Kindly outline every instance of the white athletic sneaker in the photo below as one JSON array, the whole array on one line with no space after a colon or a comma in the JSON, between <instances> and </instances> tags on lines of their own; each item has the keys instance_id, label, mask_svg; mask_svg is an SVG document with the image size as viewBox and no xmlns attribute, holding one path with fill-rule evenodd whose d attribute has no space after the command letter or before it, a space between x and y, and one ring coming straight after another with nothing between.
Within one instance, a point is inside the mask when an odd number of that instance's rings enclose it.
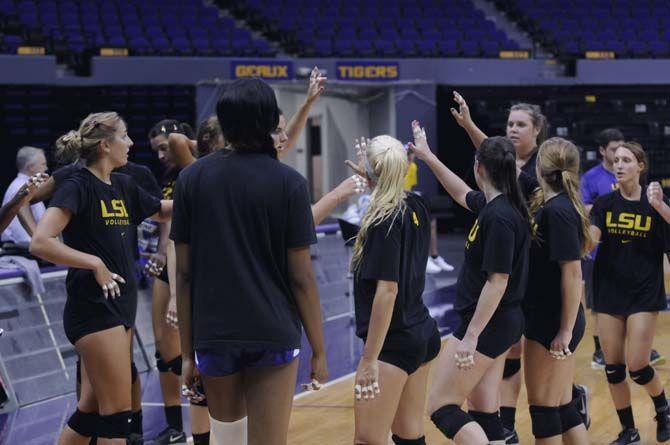
<instances>
[{"instance_id":1,"label":"white athletic sneaker","mask_svg":"<svg viewBox=\"0 0 670 445\"><path fill-rule=\"evenodd\" d=\"M427 261L426 273L429 274L434 274L442 272L442 268L437 264L436 264L434 259L430 256Z\"/></svg>"},{"instance_id":2,"label":"white athletic sneaker","mask_svg":"<svg viewBox=\"0 0 670 445\"><path fill-rule=\"evenodd\" d=\"M439 256L435 257L437 258L431 258L435 264L443 270L443 271L450 272L454 270L454 266L451 265L445 261L443 257Z\"/></svg>"}]
</instances>

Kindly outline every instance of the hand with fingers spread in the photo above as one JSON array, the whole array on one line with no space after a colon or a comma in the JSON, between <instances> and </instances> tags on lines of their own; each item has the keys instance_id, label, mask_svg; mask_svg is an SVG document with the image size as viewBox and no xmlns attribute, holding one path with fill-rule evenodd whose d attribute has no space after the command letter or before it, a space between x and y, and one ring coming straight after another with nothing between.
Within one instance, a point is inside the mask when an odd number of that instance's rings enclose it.
<instances>
[{"instance_id":1,"label":"hand with fingers spread","mask_svg":"<svg viewBox=\"0 0 670 445\"><path fill-rule=\"evenodd\" d=\"M367 186L367 180L359 175L355 174L347 178L338 185L334 190L334 192L337 197L337 201L341 203L345 201L351 197L357 194L362 194L366 190Z\"/></svg>"},{"instance_id":2,"label":"hand with fingers spread","mask_svg":"<svg viewBox=\"0 0 670 445\"><path fill-rule=\"evenodd\" d=\"M465 100L458 92L454 91L453 96L454 101L458 104L459 108L457 111L454 107L450 109L452 115L455 119L459 126L466 128L473 124L470 113L468 105Z\"/></svg>"},{"instance_id":3,"label":"hand with fingers spread","mask_svg":"<svg viewBox=\"0 0 670 445\"><path fill-rule=\"evenodd\" d=\"M48 180L49 175L45 173L37 173L29 178L27 182L18 190L17 194L22 201L27 203L31 200L38 188Z\"/></svg>"},{"instance_id":4,"label":"hand with fingers spread","mask_svg":"<svg viewBox=\"0 0 670 445\"><path fill-rule=\"evenodd\" d=\"M178 329L178 320L176 302L176 298L172 297L169 302L166 316L166 321L167 325L174 329Z\"/></svg>"},{"instance_id":5,"label":"hand with fingers spread","mask_svg":"<svg viewBox=\"0 0 670 445\"><path fill-rule=\"evenodd\" d=\"M463 370L468 370L475 366L474 357L478 341L478 338L472 336L466 333L463 339L458 346L454 356L458 369Z\"/></svg>"},{"instance_id":6,"label":"hand with fingers spread","mask_svg":"<svg viewBox=\"0 0 670 445\"><path fill-rule=\"evenodd\" d=\"M380 393L381 389L379 383L379 375L378 360L372 360L362 357L360 361L356 372L355 379L354 393L356 402L361 400L365 401L374 399L376 395Z\"/></svg>"},{"instance_id":7,"label":"hand with fingers spread","mask_svg":"<svg viewBox=\"0 0 670 445\"><path fill-rule=\"evenodd\" d=\"M411 122L414 142L408 144L410 149L415 155L419 160L426 161L432 154L432 153L428 144L425 129L421 127L419 121L415 120Z\"/></svg>"},{"instance_id":8,"label":"hand with fingers spread","mask_svg":"<svg viewBox=\"0 0 670 445\"><path fill-rule=\"evenodd\" d=\"M355 151L357 159L357 164L349 160L345 160L345 164L355 172L358 175L364 178L368 177L366 170L365 163L365 156L367 156L367 145L370 145L371 139L362 136L359 140L357 137L354 141L355 145Z\"/></svg>"},{"instance_id":9,"label":"hand with fingers spread","mask_svg":"<svg viewBox=\"0 0 670 445\"><path fill-rule=\"evenodd\" d=\"M651 206L658 210L658 208L662 205L663 201L663 190L659 182L654 181L650 183L647 189L647 199Z\"/></svg>"},{"instance_id":10,"label":"hand with fingers spread","mask_svg":"<svg viewBox=\"0 0 670 445\"><path fill-rule=\"evenodd\" d=\"M572 352L569 347L570 343L572 339L572 332L565 330L560 330L556 336L551 343L550 348L550 353L554 359L563 360L572 354Z\"/></svg>"},{"instance_id":11,"label":"hand with fingers spread","mask_svg":"<svg viewBox=\"0 0 670 445\"><path fill-rule=\"evenodd\" d=\"M114 298L122 296L119 283L125 284L124 278L117 274L110 271L100 259L99 265L94 270L94 275L97 282L101 287L105 298Z\"/></svg>"},{"instance_id":12,"label":"hand with fingers spread","mask_svg":"<svg viewBox=\"0 0 670 445\"><path fill-rule=\"evenodd\" d=\"M323 92L325 88L324 86L327 80L327 77L323 76L318 67L314 67L310 75L309 85L307 93L307 102L313 102L317 100Z\"/></svg>"},{"instance_id":13,"label":"hand with fingers spread","mask_svg":"<svg viewBox=\"0 0 670 445\"><path fill-rule=\"evenodd\" d=\"M206 398L202 386L200 373L195 363L194 359L189 357L190 358L183 358L182 363L182 374L183 380L182 395L194 402L203 402Z\"/></svg>"},{"instance_id":14,"label":"hand with fingers spread","mask_svg":"<svg viewBox=\"0 0 670 445\"><path fill-rule=\"evenodd\" d=\"M145 272L150 275L156 277L160 276L167 263L167 258L165 253L159 252L151 254L142 254L145 256L149 256L149 260L147 262L145 266Z\"/></svg>"}]
</instances>

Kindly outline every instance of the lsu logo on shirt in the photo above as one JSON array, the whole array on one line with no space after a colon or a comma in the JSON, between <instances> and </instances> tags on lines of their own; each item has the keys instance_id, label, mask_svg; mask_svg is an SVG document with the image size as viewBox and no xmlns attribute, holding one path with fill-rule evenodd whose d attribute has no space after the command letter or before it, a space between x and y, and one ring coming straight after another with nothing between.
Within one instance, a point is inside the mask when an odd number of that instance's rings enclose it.
<instances>
[{"instance_id":1,"label":"lsu logo on shirt","mask_svg":"<svg viewBox=\"0 0 670 445\"><path fill-rule=\"evenodd\" d=\"M419 225L419 220L417 215L416 212L413 211L412 214L412 219L414 224L418 227L420 224Z\"/></svg>"},{"instance_id":2,"label":"lsu logo on shirt","mask_svg":"<svg viewBox=\"0 0 670 445\"><path fill-rule=\"evenodd\" d=\"M476 240L479 229L479 222L480 221L476 220L469 233L465 245L466 249L469 249L474 241Z\"/></svg>"},{"instance_id":3,"label":"lsu logo on shirt","mask_svg":"<svg viewBox=\"0 0 670 445\"><path fill-rule=\"evenodd\" d=\"M120 199L113 199L108 204L104 200L100 200L101 214L106 226L113 225L130 225L129 216L124 201Z\"/></svg>"},{"instance_id":4,"label":"lsu logo on shirt","mask_svg":"<svg viewBox=\"0 0 670 445\"><path fill-rule=\"evenodd\" d=\"M607 211L605 221L608 233L616 235L631 236L641 238L647 238L648 234L651 230L652 220L651 216L645 216L633 213L623 212L615 216L611 211Z\"/></svg>"}]
</instances>

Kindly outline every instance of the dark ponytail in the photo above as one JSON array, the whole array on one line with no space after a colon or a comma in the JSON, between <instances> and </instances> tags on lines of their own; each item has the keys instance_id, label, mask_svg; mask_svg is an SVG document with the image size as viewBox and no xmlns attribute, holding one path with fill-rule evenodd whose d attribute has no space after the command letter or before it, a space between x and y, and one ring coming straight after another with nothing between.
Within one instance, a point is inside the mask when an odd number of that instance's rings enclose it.
<instances>
[{"instance_id":1,"label":"dark ponytail","mask_svg":"<svg viewBox=\"0 0 670 445\"><path fill-rule=\"evenodd\" d=\"M517 181L517 172L515 148L512 142L507 137L491 137L484 140L477 151L476 158L479 163L483 165L491 182L494 187L507 197L509 201L512 205L526 221L530 222L530 218L526 204Z\"/></svg>"}]
</instances>

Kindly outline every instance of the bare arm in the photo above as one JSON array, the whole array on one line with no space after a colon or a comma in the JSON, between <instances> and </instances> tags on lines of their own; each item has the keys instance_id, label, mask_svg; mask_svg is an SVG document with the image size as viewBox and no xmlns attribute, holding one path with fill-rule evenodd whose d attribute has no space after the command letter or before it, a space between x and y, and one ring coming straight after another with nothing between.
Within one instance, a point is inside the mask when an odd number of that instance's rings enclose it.
<instances>
[{"instance_id":1,"label":"bare arm","mask_svg":"<svg viewBox=\"0 0 670 445\"><path fill-rule=\"evenodd\" d=\"M398 286L397 282L378 280L370 318L367 337L362 355L367 360L377 360L381 351L384 342L392 319L394 305L398 291Z\"/></svg>"},{"instance_id":2,"label":"bare arm","mask_svg":"<svg viewBox=\"0 0 670 445\"><path fill-rule=\"evenodd\" d=\"M320 382L324 382L328 377L325 346L321 316L321 310L318 292L308 247L288 249L288 267L289 283L297 305L306 334L313 352L312 363L312 377Z\"/></svg>"},{"instance_id":3,"label":"bare arm","mask_svg":"<svg viewBox=\"0 0 670 445\"><path fill-rule=\"evenodd\" d=\"M468 326L465 336L477 339L484 329L497 309L506 289L508 283L509 275L501 273L491 273L489 276L482 290L473 316Z\"/></svg>"},{"instance_id":4,"label":"bare arm","mask_svg":"<svg viewBox=\"0 0 670 445\"><path fill-rule=\"evenodd\" d=\"M193 154L197 146L197 142L188 138L185 135L177 133L172 133L168 135L168 149L176 165L180 168L184 168L196 161L196 157Z\"/></svg>"},{"instance_id":5,"label":"bare arm","mask_svg":"<svg viewBox=\"0 0 670 445\"><path fill-rule=\"evenodd\" d=\"M24 204L26 205L21 206L18 212L18 217L19 221L24 229L31 238L36 230L37 224L33 215L29 204Z\"/></svg>"},{"instance_id":6,"label":"bare arm","mask_svg":"<svg viewBox=\"0 0 670 445\"><path fill-rule=\"evenodd\" d=\"M312 212L315 226L319 224L335 210L337 206L344 202L356 193L361 193L365 190L366 182L362 177L355 175L346 179L334 189L321 198L318 202L312 205Z\"/></svg>"},{"instance_id":7,"label":"bare arm","mask_svg":"<svg viewBox=\"0 0 670 445\"><path fill-rule=\"evenodd\" d=\"M600 228L594 225L591 225L589 229L594 241L596 245L600 242L602 234Z\"/></svg>"},{"instance_id":8,"label":"bare arm","mask_svg":"<svg viewBox=\"0 0 670 445\"><path fill-rule=\"evenodd\" d=\"M153 215L149 218L160 223L159 225L160 229L158 251L163 253L167 253L167 245L169 234L169 224L165 229L165 223L170 221L172 216L173 206L173 200L161 200L161 207L158 212Z\"/></svg>"}]
</instances>

